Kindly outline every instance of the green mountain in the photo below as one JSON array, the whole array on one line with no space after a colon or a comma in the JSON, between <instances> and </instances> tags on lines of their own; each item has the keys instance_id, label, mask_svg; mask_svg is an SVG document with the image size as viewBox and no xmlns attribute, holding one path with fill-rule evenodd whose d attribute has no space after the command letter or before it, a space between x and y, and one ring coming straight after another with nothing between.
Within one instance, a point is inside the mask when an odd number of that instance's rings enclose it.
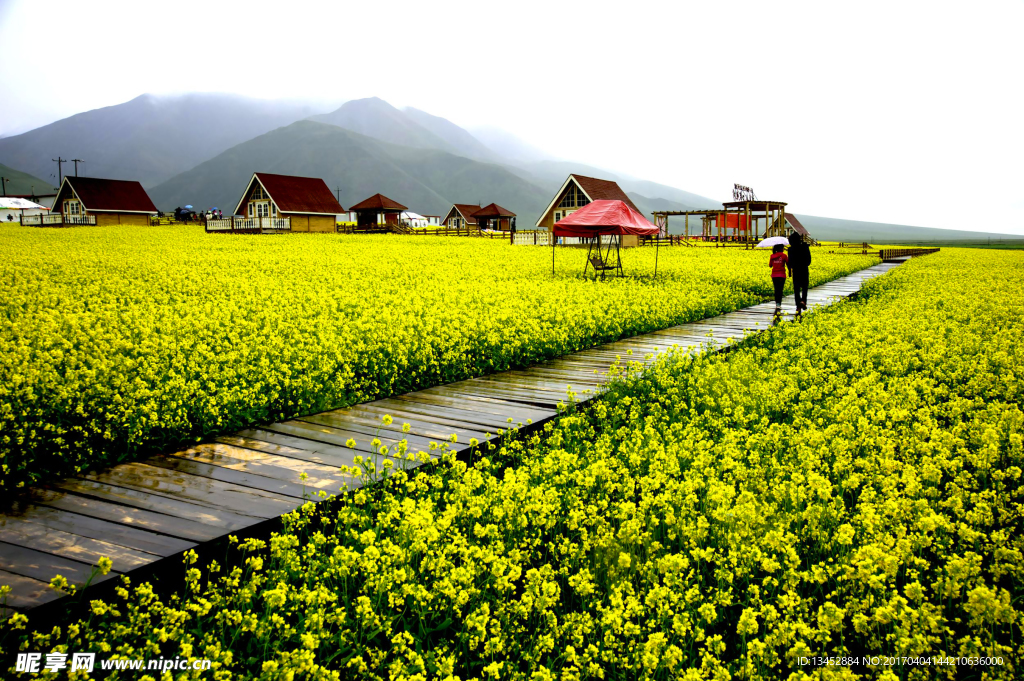
<instances>
[{"instance_id":1,"label":"green mountain","mask_svg":"<svg viewBox=\"0 0 1024 681\"><path fill-rule=\"evenodd\" d=\"M312 112L307 105L272 102L219 94L193 94L171 97L159 97L146 94L121 104L77 114L22 134L0 139L0 162L56 182L57 165L51 158L84 159L78 170L81 175L119 179L138 180L149 188L245 140L308 116Z\"/></svg>"},{"instance_id":2,"label":"green mountain","mask_svg":"<svg viewBox=\"0 0 1024 681\"><path fill-rule=\"evenodd\" d=\"M453 153L460 153L457 148L415 121L405 113L377 97L348 101L334 112L309 117L309 120L333 125L370 137L393 144L417 148L437 149Z\"/></svg>"},{"instance_id":3,"label":"green mountain","mask_svg":"<svg viewBox=\"0 0 1024 681\"><path fill-rule=\"evenodd\" d=\"M17 170L6 165L0 163L0 175L5 179L6 195L28 195L49 193L56 185L27 173Z\"/></svg>"},{"instance_id":4,"label":"green mountain","mask_svg":"<svg viewBox=\"0 0 1024 681\"><path fill-rule=\"evenodd\" d=\"M270 132L238 145L150 190L150 195L160 210L171 210L177 206L191 204L199 208L218 207L226 213L233 210L252 173L257 171L323 178L332 189L340 188L340 202L347 207L379 192L422 214L444 215L452 203L497 203L521 215L523 224L532 223L550 200L550 193L518 177L499 165L483 163L442 151L394 145L332 125L305 120Z\"/></svg>"}]
</instances>

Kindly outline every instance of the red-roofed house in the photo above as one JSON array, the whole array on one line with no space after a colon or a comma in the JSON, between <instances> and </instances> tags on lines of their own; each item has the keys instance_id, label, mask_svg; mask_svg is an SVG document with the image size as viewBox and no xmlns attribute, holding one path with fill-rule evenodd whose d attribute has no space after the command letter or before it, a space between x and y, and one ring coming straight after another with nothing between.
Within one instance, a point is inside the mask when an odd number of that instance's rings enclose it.
<instances>
[{"instance_id":1,"label":"red-roofed house","mask_svg":"<svg viewBox=\"0 0 1024 681\"><path fill-rule=\"evenodd\" d=\"M472 215L481 209L481 206L477 204L454 204L441 222L441 224L454 229L458 229L477 226L477 220Z\"/></svg>"},{"instance_id":2,"label":"red-roofed house","mask_svg":"<svg viewBox=\"0 0 1024 681\"><path fill-rule=\"evenodd\" d=\"M319 178L300 177L257 172L253 175L235 209L234 214L242 219L235 218L228 227L218 223L228 223L229 219L208 222L208 231L218 231L222 228L235 230L313 232L335 232L337 216L345 211L323 180Z\"/></svg>"},{"instance_id":3,"label":"red-roofed house","mask_svg":"<svg viewBox=\"0 0 1024 681\"><path fill-rule=\"evenodd\" d=\"M536 227L551 230L555 222L569 215L576 210L596 200L621 200L638 212L640 212L622 189L613 181L605 180L572 174L567 179L536 223Z\"/></svg>"},{"instance_id":4,"label":"red-roofed house","mask_svg":"<svg viewBox=\"0 0 1024 681\"><path fill-rule=\"evenodd\" d=\"M121 225L150 226L150 217L159 212L139 182L81 177L64 177L58 192L50 215L40 216L27 216L22 224L39 224L47 226L95 225ZM35 217L39 221L30 221Z\"/></svg>"}]
</instances>

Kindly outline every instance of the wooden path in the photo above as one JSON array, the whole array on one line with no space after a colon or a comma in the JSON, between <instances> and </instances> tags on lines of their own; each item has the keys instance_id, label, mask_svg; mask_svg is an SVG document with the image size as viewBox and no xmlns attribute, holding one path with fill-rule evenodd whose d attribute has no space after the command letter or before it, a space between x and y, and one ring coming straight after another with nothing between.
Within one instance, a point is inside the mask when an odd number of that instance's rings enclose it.
<instances>
[{"instance_id":1,"label":"wooden path","mask_svg":"<svg viewBox=\"0 0 1024 681\"><path fill-rule=\"evenodd\" d=\"M12 586L6 609L26 610L63 597L48 587L49 580L58 573L77 585L86 582L100 557L112 558L114 571L93 583L172 557L178 561L183 551L288 513L323 490L329 494L361 484L338 470L352 465L356 455L373 455L373 439L391 447L405 438L411 451L429 450L430 444L458 436L451 448L460 451L470 446L470 440L487 441L512 421L540 423L555 417L570 385L581 403L600 393L603 377L617 360L648 361L673 347L718 351L772 324L773 301L726 314L603 345L521 370L509 371L273 424L249 428L188 449L82 475L30 490L0 515L0 584ZM865 280L883 274L899 263L882 263L810 290L808 306L828 305L858 291ZM788 296L783 309L793 310L793 297ZM386 414L394 420L387 426L381 422Z\"/></svg>"}]
</instances>

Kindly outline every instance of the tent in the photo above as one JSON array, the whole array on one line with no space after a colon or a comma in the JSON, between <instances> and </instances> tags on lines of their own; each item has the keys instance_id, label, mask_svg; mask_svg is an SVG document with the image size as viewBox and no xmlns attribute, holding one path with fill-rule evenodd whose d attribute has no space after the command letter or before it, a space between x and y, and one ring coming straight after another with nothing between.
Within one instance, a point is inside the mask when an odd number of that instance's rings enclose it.
<instances>
[{"instance_id":1,"label":"tent","mask_svg":"<svg viewBox=\"0 0 1024 681\"><path fill-rule=\"evenodd\" d=\"M49 214L49 209L41 205L23 198L7 196L2 196L0 199L0 222L12 223L20 219L20 216L27 215Z\"/></svg>"},{"instance_id":2,"label":"tent","mask_svg":"<svg viewBox=\"0 0 1024 681\"><path fill-rule=\"evenodd\" d=\"M623 276L619 248L622 235L653 236L659 233L659 228L648 221L643 215L621 200L596 200L556 222L553 227L552 252L553 275L554 273L554 247L558 237L569 237L596 238L597 251L594 253L595 242L591 241L584 270L584 275L591 265L603 275L606 270L616 270L619 276ZM601 236L621 237L609 239L605 255L601 254ZM616 260L614 265L608 263L612 245L616 246ZM657 256L656 254L655 275L657 270Z\"/></svg>"},{"instance_id":3,"label":"tent","mask_svg":"<svg viewBox=\"0 0 1024 681\"><path fill-rule=\"evenodd\" d=\"M429 223L427 217L411 211L403 211L400 216L400 222L406 223L414 227L426 227Z\"/></svg>"}]
</instances>

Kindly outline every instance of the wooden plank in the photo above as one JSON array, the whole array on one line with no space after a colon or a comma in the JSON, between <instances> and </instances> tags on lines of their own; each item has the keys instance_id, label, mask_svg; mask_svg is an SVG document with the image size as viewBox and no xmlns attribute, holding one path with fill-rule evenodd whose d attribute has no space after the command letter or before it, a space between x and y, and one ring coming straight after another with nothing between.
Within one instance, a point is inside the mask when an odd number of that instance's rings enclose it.
<instances>
[{"instance_id":1,"label":"wooden plank","mask_svg":"<svg viewBox=\"0 0 1024 681\"><path fill-rule=\"evenodd\" d=\"M392 404L396 410L447 419L463 423L469 423L478 427L485 427L487 432L492 432L496 428L506 428L508 424L505 420L493 414L450 407L431 401L430 396L425 396L421 399L414 399L409 395L419 395L415 393L408 395L397 396L392 399L381 401L387 403L390 409Z\"/></svg>"},{"instance_id":2,"label":"wooden plank","mask_svg":"<svg viewBox=\"0 0 1024 681\"><path fill-rule=\"evenodd\" d=\"M558 403L567 399L564 394L526 389L521 389L511 386L490 385L480 380L462 385L458 390L452 390L434 394L453 398L462 401L486 399L502 404L505 414L510 415L520 412L521 407L535 408L540 407L553 411ZM522 420L529 419L535 420L534 416L526 416ZM475 404L471 407L477 409Z\"/></svg>"},{"instance_id":3,"label":"wooden plank","mask_svg":"<svg viewBox=\"0 0 1024 681\"><path fill-rule=\"evenodd\" d=\"M107 521L132 528L140 528L165 535L198 542L211 540L224 534L224 529L174 516L69 493L63 490L37 489L30 490L30 499L35 504L75 513Z\"/></svg>"},{"instance_id":4,"label":"wooden plank","mask_svg":"<svg viewBox=\"0 0 1024 681\"><path fill-rule=\"evenodd\" d=\"M54 484L56 488L110 502L157 512L216 527L229 531L247 527L259 522L261 518L179 499L174 499L114 485L75 478L70 478Z\"/></svg>"},{"instance_id":5,"label":"wooden plank","mask_svg":"<svg viewBox=\"0 0 1024 681\"><path fill-rule=\"evenodd\" d=\"M327 412L295 420L316 428L326 428L335 433L344 433L361 441L370 442L375 438L388 445L396 445L403 439L407 441L409 449L418 449L429 450L431 442L437 442L439 438L431 438L411 433L402 433L400 427L396 430L384 428L382 422L380 428L358 424L354 424L331 412Z\"/></svg>"},{"instance_id":6,"label":"wooden plank","mask_svg":"<svg viewBox=\"0 0 1024 681\"><path fill-rule=\"evenodd\" d=\"M359 413L363 413L376 418L386 413L397 419L401 416L401 420L417 419L424 422L433 423L451 433L459 434L459 440L463 439L459 429L478 431L482 428L481 424L463 421L431 413L424 413L407 409L405 405L397 401L391 401L384 405L383 401L379 401L347 409ZM372 412L370 408L380 410Z\"/></svg>"},{"instance_id":7,"label":"wooden plank","mask_svg":"<svg viewBox=\"0 0 1024 681\"><path fill-rule=\"evenodd\" d=\"M354 457L362 453L351 449L313 441L259 428L251 428L239 431L235 435L218 437L215 441L265 452L289 456L318 463L340 467L354 465Z\"/></svg>"},{"instance_id":8,"label":"wooden plank","mask_svg":"<svg viewBox=\"0 0 1024 681\"><path fill-rule=\"evenodd\" d=\"M464 389L477 386L462 384L451 384L401 396L397 399L410 399L418 401L430 401L439 405L491 414L500 419L511 417L517 420L532 419L536 421L549 417L553 410L519 404L512 404L499 397L482 396L464 398ZM538 395L546 400L548 396Z\"/></svg>"},{"instance_id":9,"label":"wooden plank","mask_svg":"<svg viewBox=\"0 0 1024 681\"><path fill-rule=\"evenodd\" d=\"M64 595L53 590L45 582L0 570L0 585L12 586L12 590L7 599L7 605L18 610L26 610L64 597Z\"/></svg>"},{"instance_id":10,"label":"wooden plank","mask_svg":"<svg viewBox=\"0 0 1024 681\"><path fill-rule=\"evenodd\" d=\"M333 492L346 483L350 475L343 473L336 467L229 445L221 443L199 445L183 452L176 452L171 455L235 470L246 471L254 474L290 482L316 489L329 489ZM304 482L300 477L304 472L308 476Z\"/></svg>"},{"instance_id":11,"label":"wooden plank","mask_svg":"<svg viewBox=\"0 0 1024 681\"><path fill-rule=\"evenodd\" d=\"M294 498L299 501L311 500L311 494L299 483L265 476L251 472L243 467L223 467L185 457L175 456L158 456L142 461L141 463L173 471L239 485Z\"/></svg>"},{"instance_id":12,"label":"wooden plank","mask_svg":"<svg viewBox=\"0 0 1024 681\"><path fill-rule=\"evenodd\" d=\"M11 522L21 521L35 523L51 529L55 529L89 538L98 539L130 548L163 556L172 555L196 546L195 542L97 518L52 507L18 501L12 507L6 519Z\"/></svg>"},{"instance_id":13,"label":"wooden plank","mask_svg":"<svg viewBox=\"0 0 1024 681\"><path fill-rule=\"evenodd\" d=\"M101 540L84 537L59 530L50 529L43 526L25 522L13 523L9 522L0 525L0 541L46 552L80 561L93 566L103 557L110 558L114 563L114 569L122 572L154 562L162 557L155 554L132 549Z\"/></svg>"},{"instance_id":14,"label":"wooden plank","mask_svg":"<svg viewBox=\"0 0 1024 681\"><path fill-rule=\"evenodd\" d=\"M270 518L289 512L301 504L300 500L273 493L202 477L165 469L141 463L125 463L100 473L93 473L80 476L85 480L113 485L174 499L182 500L216 509L222 509L259 518Z\"/></svg>"},{"instance_id":15,"label":"wooden plank","mask_svg":"<svg viewBox=\"0 0 1024 681\"><path fill-rule=\"evenodd\" d=\"M361 452L378 454L376 450L372 445L373 436L367 434L299 421L289 421L284 423L270 424L266 426L267 430L335 445L347 447L346 443L350 438L356 441L355 449ZM413 452L430 450L430 441L423 438L410 438L408 449ZM381 434L375 437L380 440L382 446L388 446L390 451L395 451L401 440Z\"/></svg>"},{"instance_id":16,"label":"wooden plank","mask_svg":"<svg viewBox=\"0 0 1024 681\"><path fill-rule=\"evenodd\" d=\"M9 573L31 578L47 583L56 576L60 575L76 586L84 585L93 574L94 566L87 563L13 544L0 542L0 569ZM120 573L112 569L107 575L96 574L91 583L95 584L113 577Z\"/></svg>"},{"instance_id":17,"label":"wooden plank","mask_svg":"<svg viewBox=\"0 0 1024 681\"><path fill-rule=\"evenodd\" d=\"M458 439L467 443L471 437L482 441L485 432L481 430L462 428L446 428L434 422L407 416L397 416L382 409L378 411L346 409L327 413L337 418L339 423L351 424L347 427L374 428L378 425L391 432L401 433L402 426L407 422L410 426L410 433L432 440L447 440L453 432L458 435ZM391 426L384 426L381 421L381 417L386 414L393 418Z\"/></svg>"}]
</instances>

